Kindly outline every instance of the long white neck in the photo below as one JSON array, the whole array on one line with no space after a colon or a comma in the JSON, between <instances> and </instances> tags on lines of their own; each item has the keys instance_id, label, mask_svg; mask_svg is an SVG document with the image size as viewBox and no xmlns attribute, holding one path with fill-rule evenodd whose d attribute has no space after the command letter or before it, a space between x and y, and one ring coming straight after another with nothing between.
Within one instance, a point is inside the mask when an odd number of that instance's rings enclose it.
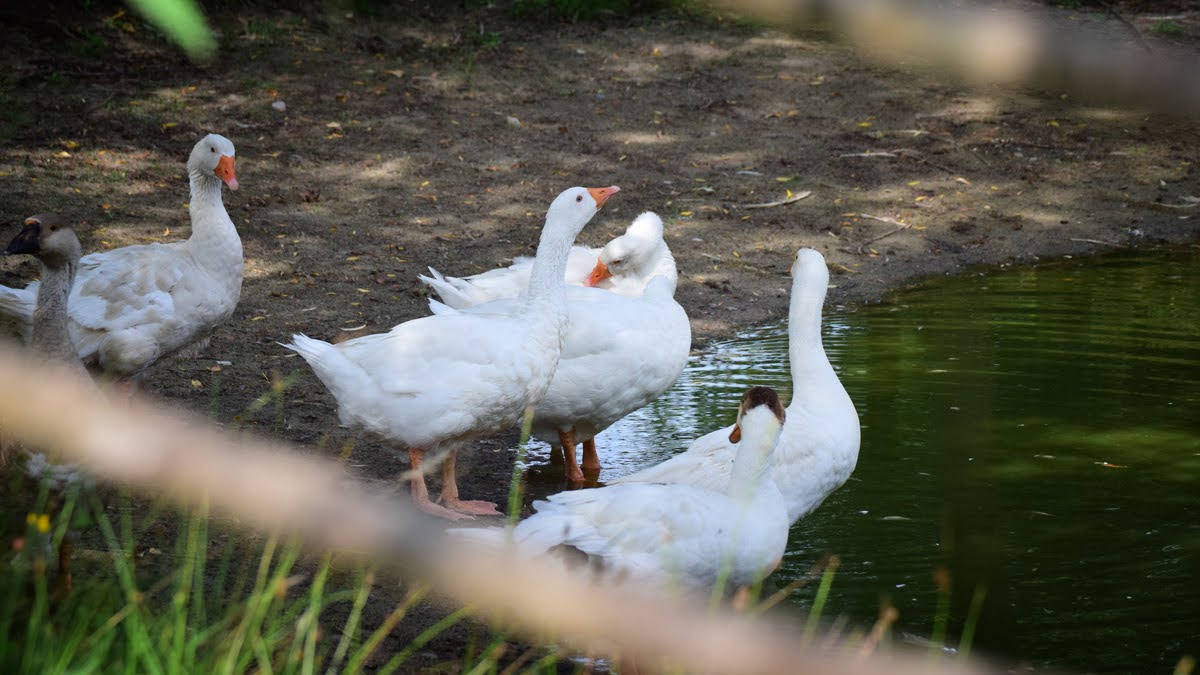
<instances>
[{"instance_id":1,"label":"long white neck","mask_svg":"<svg viewBox=\"0 0 1200 675\"><path fill-rule=\"evenodd\" d=\"M822 344L821 328L824 293L819 296L797 296L792 299L789 314L789 353L794 391L799 391L803 385L816 381L822 381L834 374Z\"/></svg>"},{"instance_id":2,"label":"long white neck","mask_svg":"<svg viewBox=\"0 0 1200 675\"><path fill-rule=\"evenodd\" d=\"M677 266L674 258L665 242L660 242L652 257L653 265L649 271L644 277L648 279L657 276L662 276L668 279L671 283L673 293L677 284L678 276Z\"/></svg>"},{"instance_id":3,"label":"long white neck","mask_svg":"<svg viewBox=\"0 0 1200 675\"><path fill-rule=\"evenodd\" d=\"M75 278L77 259L52 266L43 263L42 275L37 297L37 302L32 321L32 336L31 345L37 352L51 360L67 363L73 362L78 363L78 357L70 337L67 308L68 298Z\"/></svg>"},{"instance_id":4,"label":"long white neck","mask_svg":"<svg viewBox=\"0 0 1200 675\"><path fill-rule=\"evenodd\" d=\"M566 308L566 289L564 279L568 256L575 237L583 227L575 228L559 226L550 222L548 217L547 222L542 231L535 258L532 265L527 292L525 298L525 311L538 311L542 309L550 309L561 314L565 320Z\"/></svg>"},{"instance_id":5,"label":"long white neck","mask_svg":"<svg viewBox=\"0 0 1200 675\"><path fill-rule=\"evenodd\" d=\"M834 414L841 420L847 411L854 412L853 404L829 361L822 342L822 314L826 282L818 288L794 288L789 314L789 354L793 385L793 396L788 408L799 407L814 415L829 417L832 424Z\"/></svg>"},{"instance_id":6,"label":"long white neck","mask_svg":"<svg viewBox=\"0 0 1200 675\"><path fill-rule=\"evenodd\" d=\"M210 268L229 267L231 272L235 266L239 277L242 263L242 245L235 227L224 206L222 196L222 182L210 172L189 167L190 193L189 213L192 225L189 247L198 262Z\"/></svg>"},{"instance_id":7,"label":"long white neck","mask_svg":"<svg viewBox=\"0 0 1200 675\"><path fill-rule=\"evenodd\" d=\"M760 406L748 411L743 415L740 425L742 435L732 467L728 495L744 506L749 504L760 491L761 484L771 479L768 471L769 461L779 437L780 426L772 411L765 407Z\"/></svg>"}]
</instances>

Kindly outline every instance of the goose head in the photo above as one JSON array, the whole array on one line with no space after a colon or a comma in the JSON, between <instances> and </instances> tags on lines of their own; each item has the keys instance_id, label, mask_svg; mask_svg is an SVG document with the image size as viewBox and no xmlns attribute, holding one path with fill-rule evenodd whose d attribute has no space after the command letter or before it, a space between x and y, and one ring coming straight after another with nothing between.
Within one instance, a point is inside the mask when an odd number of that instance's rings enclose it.
<instances>
[{"instance_id":1,"label":"goose head","mask_svg":"<svg viewBox=\"0 0 1200 675\"><path fill-rule=\"evenodd\" d=\"M829 279L828 267L822 254L812 248L802 248L797 251L790 270L793 286L792 293L793 299L802 298L823 301L827 291Z\"/></svg>"},{"instance_id":2,"label":"goose head","mask_svg":"<svg viewBox=\"0 0 1200 675\"><path fill-rule=\"evenodd\" d=\"M61 216L54 214L38 214L25 219L24 228L8 245L3 251L3 255L27 254L37 258L50 267L64 267L75 263L81 255L81 245L74 231Z\"/></svg>"},{"instance_id":3,"label":"goose head","mask_svg":"<svg viewBox=\"0 0 1200 675\"><path fill-rule=\"evenodd\" d=\"M235 152L234 145L226 138L217 134L209 134L200 140L194 147L187 164L190 174L205 176L215 176L225 183L232 190L238 190L238 181L235 174L234 165Z\"/></svg>"},{"instance_id":4,"label":"goose head","mask_svg":"<svg viewBox=\"0 0 1200 675\"><path fill-rule=\"evenodd\" d=\"M546 220L547 224L554 223L564 231L571 230L571 240L576 236L612 195L619 192L620 188L614 185L606 188L594 188L572 187L559 194L551 204L547 212Z\"/></svg>"},{"instance_id":5,"label":"goose head","mask_svg":"<svg viewBox=\"0 0 1200 675\"><path fill-rule=\"evenodd\" d=\"M644 270L652 264L663 235L663 223L660 217L652 212L644 212L633 221L624 234L612 240L602 249L596 265L583 285L591 287L611 277Z\"/></svg>"},{"instance_id":6,"label":"goose head","mask_svg":"<svg viewBox=\"0 0 1200 675\"><path fill-rule=\"evenodd\" d=\"M731 444L740 442L745 427L748 434L770 441L769 447L773 448L786 418L786 413L775 389L763 386L756 386L749 389L742 397L736 422L729 438Z\"/></svg>"}]
</instances>

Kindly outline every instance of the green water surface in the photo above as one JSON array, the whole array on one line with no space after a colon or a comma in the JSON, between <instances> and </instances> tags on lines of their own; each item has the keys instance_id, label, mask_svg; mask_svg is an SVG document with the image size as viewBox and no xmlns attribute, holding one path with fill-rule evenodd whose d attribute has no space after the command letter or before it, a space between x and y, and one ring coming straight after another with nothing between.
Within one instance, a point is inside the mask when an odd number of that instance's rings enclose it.
<instances>
[{"instance_id":1,"label":"green water surface","mask_svg":"<svg viewBox=\"0 0 1200 675\"><path fill-rule=\"evenodd\" d=\"M1183 654L1200 655L1200 258L1192 251L1070 261L942 279L896 295L884 304L826 316L825 346L860 414L863 434L860 458L853 478L813 514L793 527L785 565L772 580L779 586L804 574L824 551L839 555L841 562L824 615L830 621L842 616L848 629L870 627L885 600L901 611L893 635L910 641L931 636L938 605L935 570L945 568L953 579L947 646L955 647L974 592L985 592L973 650L1009 663L1095 672L1169 672ZM607 477L619 476L683 450L695 436L731 423L740 395L751 384L769 384L790 398L785 324L745 332L694 357L674 390L609 430L597 440ZM533 496L553 491L555 469L531 465ZM802 608L810 605L815 589L808 587L793 598Z\"/></svg>"}]
</instances>

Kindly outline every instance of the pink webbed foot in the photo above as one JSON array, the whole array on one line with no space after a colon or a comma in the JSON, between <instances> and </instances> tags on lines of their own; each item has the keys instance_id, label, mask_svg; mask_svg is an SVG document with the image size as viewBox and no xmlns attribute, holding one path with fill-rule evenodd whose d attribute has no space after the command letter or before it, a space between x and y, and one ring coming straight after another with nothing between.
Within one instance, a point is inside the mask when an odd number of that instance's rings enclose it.
<instances>
[{"instance_id":1,"label":"pink webbed foot","mask_svg":"<svg viewBox=\"0 0 1200 675\"><path fill-rule=\"evenodd\" d=\"M483 516L503 516L504 514L498 510L498 505L494 503L483 500L470 500L448 499L444 496L439 501L447 508L460 514L465 514Z\"/></svg>"},{"instance_id":2,"label":"pink webbed foot","mask_svg":"<svg viewBox=\"0 0 1200 675\"><path fill-rule=\"evenodd\" d=\"M454 521L473 519L471 515L459 512L438 504L432 502L427 500L414 500L414 506L420 510L435 517L443 518Z\"/></svg>"}]
</instances>

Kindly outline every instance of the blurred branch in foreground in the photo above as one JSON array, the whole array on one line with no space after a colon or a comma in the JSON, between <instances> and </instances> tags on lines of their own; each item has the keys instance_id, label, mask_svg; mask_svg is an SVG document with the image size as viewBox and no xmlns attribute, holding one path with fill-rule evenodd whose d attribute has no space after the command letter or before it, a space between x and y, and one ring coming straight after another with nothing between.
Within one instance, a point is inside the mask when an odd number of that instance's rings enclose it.
<instances>
[{"instance_id":1,"label":"blurred branch in foreground","mask_svg":"<svg viewBox=\"0 0 1200 675\"><path fill-rule=\"evenodd\" d=\"M548 561L522 560L479 550L447 536L395 497L371 494L369 486L347 478L337 463L307 457L281 444L217 430L207 423L140 402L110 402L97 395L95 386L66 372L31 364L13 348L0 344L0 427L33 447L57 449L64 459L77 462L99 477L193 506L204 503L259 529L299 534L313 544L355 551L421 576L486 619L503 622L534 641L561 640L589 653L624 655L647 665L673 664L686 672L823 674L850 673L984 673L981 665L937 664L921 657L853 655L841 649L801 648L802 627L788 622L710 611L702 600L669 597L632 586L600 588Z\"/></svg>"},{"instance_id":2,"label":"blurred branch in foreground","mask_svg":"<svg viewBox=\"0 0 1200 675\"><path fill-rule=\"evenodd\" d=\"M1083 26L1071 25L1042 8L1029 5L1020 8L1001 4L944 3L926 0L709 0L711 5L788 26L825 25L842 34L864 54L891 62L939 67L980 84L1041 87L1067 93L1087 102L1137 105L1179 112L1200 110L1200 61L1194 53L1177 50L1151 50L1140 34L1128 35L1133 26L1126 21L1105 34Z\"/></svg>"}]
</instances>

